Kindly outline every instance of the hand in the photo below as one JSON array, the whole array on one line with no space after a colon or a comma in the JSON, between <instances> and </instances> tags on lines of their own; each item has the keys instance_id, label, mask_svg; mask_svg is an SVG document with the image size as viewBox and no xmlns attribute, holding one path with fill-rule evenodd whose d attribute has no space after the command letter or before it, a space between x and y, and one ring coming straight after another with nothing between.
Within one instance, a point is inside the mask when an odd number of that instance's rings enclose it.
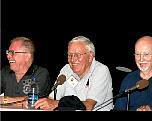
<instances>
[{"instance_id":1,"label":"hand","mask_svg":"<svg viewBox=\"0 0 152 121\"><path fill-rule=\"evenodd\" d=\"M136 110L139 111L152 111L151 107L149 105L145 105L140 107Z\"/></svg>"},{"instance_id":2,"label":"hand","mask_svg":"<svg viewBox=\"0 0 152 121\"><path fill-rule=\"evenodd\" d=\"M35 108L38 109L39 108L45 110L49 110L54 111L52 110L58 106L58 101L52 99L46 98L43 98L39 99L39 100L35 102Z\"/></svg>"},{"instance_id":3,"label":"hand","mask_svg":"<svg viewBox=\"0 0 152 121\"><path fill-rule=\"evenodd\" d=\"M3 104L4 102L4 96L0 96L0 104Z\"/></svg>"},{"instance_id":4,"label":"hand","mask_svg":"<svg viewBox=\"0 0 152 121\"><path fill-rule=\"evenodd\" d=\"M28 109L28 101L26 99L24 102L23 100L22 107Z\"/></svg>"}]
</instances>

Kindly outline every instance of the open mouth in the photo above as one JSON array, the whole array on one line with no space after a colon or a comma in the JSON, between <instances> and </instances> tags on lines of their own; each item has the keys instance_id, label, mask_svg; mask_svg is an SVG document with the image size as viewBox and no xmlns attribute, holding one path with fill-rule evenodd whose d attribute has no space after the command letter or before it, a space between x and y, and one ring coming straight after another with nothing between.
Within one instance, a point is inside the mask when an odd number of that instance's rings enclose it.
<instances>
[{"instance_id":1,"label":"open mouth","mask_svg":"<svg viewBox=\"0 0 152 121\"><path fill-rule=\"evenodd\" d=\"M139 63L141 67L143 67L147 66L148 63Z\"/></svg>"},{"instance_id":2,"label":"open mouth","mask_svg":"<svg viewBox=\"0 0 152 121\"><path fill-rule=\"evenodd\" d=\"M15 63L17 61L13 60L9 60L9 63Z\"/></svg>"}]
</instances>

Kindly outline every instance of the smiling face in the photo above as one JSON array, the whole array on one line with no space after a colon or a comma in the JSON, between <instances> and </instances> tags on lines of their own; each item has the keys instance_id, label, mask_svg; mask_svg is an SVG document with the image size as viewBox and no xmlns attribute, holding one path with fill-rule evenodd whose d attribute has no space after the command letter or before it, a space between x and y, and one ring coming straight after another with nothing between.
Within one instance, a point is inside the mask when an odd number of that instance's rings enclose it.
<instances>
[{"instance_id":1,"label":"smiling face","mask_svg":"<svg viewBox=\"0 0 152 121\"><path fill-rule=\"evenodd\" d=\"M10 46L7 54L7 58L9 61L10 65L10 69L14 71L15 72L19 72L21 71L25 69L23 68L28 68L29 63L30 61L31 55L28 50L24 47L23 47L22 43L23 45L22 41L16 41L12 42Z\"/></svg>"},{"instance_id":2,"label":"smiling face","mask_svg":"<svg viewBox=\"0 0 152 121\"><path fill-rule=\"evenodd\" d=\"M142 38L136 43L135 48L135 60L138 67L141 71L141 72L146 73L150 73L152 70L152 38L150 37L144 37Z\"/></svg>"},{"instance_id":3,"label":"smiling face","mask_svg":"<svg viewBox=\"0 0 152 121\"><path fill-rule=\"evenodd\" d=\"M87 50L86 45L84 42L81 42L77 41L79 42L74 42L70 44L69 43L68 50L68 61L70 66L74 73L76 73L76 74L80 76L78 77L83 77L88 71L91 65L93 58L94 58L93 53Z\"/></svg>"}]
</instances>

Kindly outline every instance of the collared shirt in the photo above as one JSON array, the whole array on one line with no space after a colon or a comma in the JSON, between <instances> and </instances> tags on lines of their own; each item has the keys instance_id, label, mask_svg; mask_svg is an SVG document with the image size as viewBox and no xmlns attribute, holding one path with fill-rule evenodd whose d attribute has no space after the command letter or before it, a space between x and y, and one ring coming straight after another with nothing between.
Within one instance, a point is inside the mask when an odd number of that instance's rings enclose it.
<instances>
[{"instance_id":1,"label":"collared shirt","mask_svg":"<svg viewBox=\"0 0 152 121\"><path fill-rule=\"evenodd\" d=\"M49 93L51 85L49 74L48 70L39 66L35 65L31 65L31 66L24 76L23 77L18 83L15 76L15 73L11 70L10 70L9 66L5 66L2 70L1 75L1 93L4 93L4 96L24 96L28 94L29 89L31 85L30 86L32 80L30 79L34 78L34 81L38 84L39 92L39 96L47 95Z\"/></svg>"},{"instance_id":2,"label":"collared shirt","mask_svg":"<svg viewBox=\"0 0 152 121\"><path fill-rule=\"evenodd\" d=\"M115 110L127 110L127 104L129 108L128 110L136 111L136 109L143 105L152 105L152 76L149 80L149 86L143 89L139 89L138 91L138 89L129 94L129 98L128 100L128 95L124 95L124 96L117 99L114 107ZM142 80L142 78L140 76L140 71L138 70L133 72L132 72L127 75L123 80L120 88L120 93L127 89L131 88L131 87L135 86L138 81Z\"/></svg>"},{"instance_id":3,"label":"collared shirt","mask_svg":"<svg viewBox=\"0 0 152 121\"><path fill-rule=\"evenodd\" d=\"M65 96L74 95L78 97L81 101L85 101L87 99L91 99L96 101L97 102L95 106L95 107L112 98L113 97L112 90L112 81L110 73L108 67L99 62L94 59L91 65L89 72L81 79L80 80L79 76L74 73L70 67L69 64L66 64L61 70L59 75L63 74L65 75L67 80L64 83L64 84L58 86L57 88L57 92L56 99L59 100L63 97ZM110 103L110 104L100 109L103 110L108 111L112 109L113 107L113 103ZM76 80L73 87L69 80L71 78L72 75ZM52 94L51 92L50 97L53 97L53 93ZM96 110L101 107L100 105Z\"/></svg>"}]
</instances>

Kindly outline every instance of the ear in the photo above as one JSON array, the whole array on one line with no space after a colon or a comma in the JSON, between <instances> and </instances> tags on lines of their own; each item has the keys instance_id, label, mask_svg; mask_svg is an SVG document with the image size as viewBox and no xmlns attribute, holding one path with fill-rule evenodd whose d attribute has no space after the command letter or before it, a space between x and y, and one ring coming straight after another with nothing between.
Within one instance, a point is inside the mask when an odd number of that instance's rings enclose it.
<instances>
[{"instance_id":1,"label":"ear","mask_svg":"<svg viewBox=\"0 0 152 121\"><path fill-rule=\"evenodd\" d=\"M92 52L90 52L89 55L89 62L92 62L94 57L94 53Z\"/></svg>"}]
</instances>

